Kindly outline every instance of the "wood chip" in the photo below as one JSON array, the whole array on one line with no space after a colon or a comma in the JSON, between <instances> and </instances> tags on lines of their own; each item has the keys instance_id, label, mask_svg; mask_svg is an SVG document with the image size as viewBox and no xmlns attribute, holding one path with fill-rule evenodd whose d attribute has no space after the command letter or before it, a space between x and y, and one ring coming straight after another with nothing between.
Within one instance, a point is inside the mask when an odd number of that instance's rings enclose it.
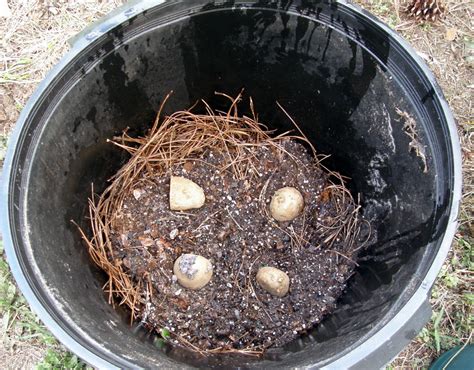
<instances>
[{"instance_id":1,"label":"wood chip","mask_svg":"<svg viewBox=\"0 0 474 370\"><path fill-rule=\"evenodd\" d=\"M457 30L454 28L448 28L446 31L445 35L445 39L448 41L454 41L456 38L457 34Z\"/></svg>"}]
</instances>

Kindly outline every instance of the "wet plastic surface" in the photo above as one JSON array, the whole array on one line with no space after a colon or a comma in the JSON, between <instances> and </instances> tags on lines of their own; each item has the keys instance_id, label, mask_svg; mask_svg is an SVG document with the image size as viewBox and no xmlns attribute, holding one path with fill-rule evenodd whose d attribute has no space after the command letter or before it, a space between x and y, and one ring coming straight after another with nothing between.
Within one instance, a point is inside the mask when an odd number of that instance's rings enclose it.
<instances>
[{"instance_id":1,"label":"wet plastic surface","mask_svg":"<svg viewBox=\"0 0 474 370\"><path fill-rule=\"evenodd\" d=\"M9 260L20 286L33 306L55 334L83 358L97 366L176 367L183 363L199 366L345 366L382 366L413 337L430 314L426 304L427 295L452 239L460 194L460 162L454 123L433 77L398 37L351 5L334 2L292 2L204 3L193 5L177 2L142 1L119 12L77 39L72 51L42 84L23 112L9 149L2 192L3 231ZM332 154L326 165L351 178L351 191L361 194L364 215L376 224L377 240L364 253L337 310L309 335L283 349L271 350L263 360L220 356L203 358L181 350L169 349L167 355L154 348L148 335L138 328L130 329L126 317L110 307L100 289L105 278L93 267L70 219L84 223L91 181L98 193L127 157L104 141L129 126L131 135L145 131L168 91L175 91L165 109L168 113L188 107L203 97L213 108L228 103L214 94L215 90L235 95L242 89L253 98L260 120L281 131L292 127L275 103L280 102L322 154ZM424 163L410 148L410 140L396 109L407 112L416 120L419 140L426 150L428 172L424 173Z\"/></svg>"}]
</instances>

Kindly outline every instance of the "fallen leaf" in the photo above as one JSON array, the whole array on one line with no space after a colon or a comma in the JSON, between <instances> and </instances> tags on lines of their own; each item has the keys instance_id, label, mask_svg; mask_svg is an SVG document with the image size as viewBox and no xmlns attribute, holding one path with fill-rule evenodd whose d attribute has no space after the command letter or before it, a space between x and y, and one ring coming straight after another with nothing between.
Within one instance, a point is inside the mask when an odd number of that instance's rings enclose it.
<instances>
[{"instance_id":1,"label":"fallen leaf","mask_svg":"<svg viewBox=\"0 0 474 370\"><path fill-rule=\"evenodd\" d=\"M449 41L454 41L457 35L457 30L454 28L449 28L446 30L445 39Z\"/></svg>"},{"instance_id":2,"label":"fallen leaf","mask_svg":"<svg viewBox=\"0 0 474 370\"><path fill-rule=\"evenodd\" d=\"M147 247L151 246L155 244L154 240L148 237L144 236L139 236L138 238L142 246Z\"/></svg>"},{"instance_id":3,"label":"fallen leaf","mask_svg":"<svg viewBox=\"0 0 474 370\"><path fill-rule=\"evenodd\" d=\"M184 164L183 168L188 172L190 172L193 168L194 166L192 162L188 161Z\"/></svg>"}]
</instances>

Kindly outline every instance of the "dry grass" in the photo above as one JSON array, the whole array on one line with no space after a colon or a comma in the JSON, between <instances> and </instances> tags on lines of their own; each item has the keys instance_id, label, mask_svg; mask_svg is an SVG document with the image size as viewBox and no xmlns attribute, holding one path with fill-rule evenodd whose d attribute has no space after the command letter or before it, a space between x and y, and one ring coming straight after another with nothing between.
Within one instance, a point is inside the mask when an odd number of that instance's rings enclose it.
<instances>
[{"instance_id":1,"label":"dry grass","mask_svg":"<svg viewBox=\"0 0 474 370\"><path fill-rule=\"evenodd\" d=\"M124 2L119 0L104 1L90 0L12 0L8 2L12 15L8 18L0 18L0 135L6 135L11 129L19 113L36 86L59 59L69 48L68 40L87 26L92 22L100 18Z\"/></svg>"},{"instance_id":2,"label":"dry grass","mask_svg":"<svg viewBox=\"0 0 474 370\"><path fill-rule=\"evenodd\" d=\"M194 114L193 109L177 112L162 118L161 112L169 96L165 99L151 128L144 137L131 137L125 133L111 142L131 154L130 160L111 178L111 183L100 196L93 193L89 200L90 236L79 228L93 261L108 274L108 282L103 286L109 297L109 303L113 305L118 298L120 305L124 304L131 309L131 321L140 316L149 298L155 294L148 274L140 280L134 279L124 269L120 260L116 260L113 251L112 232L121 221L122 215L123 199L132 195L133 191L154 178L169 175L172 168L188 161L200 161L202 153L209 150L223 153L225 158L217 169L221 172L229 171L235 179L248 181L252 183L259 179L256 162L259 160L257 154L262 147L268 148L277 157L289 156L297 166L304 166L300 161L285 150L283 142L291 139L308 144L313 149L314 163L306 170L323 169L312 145L304 135L298 136L287 132L277 135L259 122L250 98L250 109L253 117L239 116L238 106L242 98L241 94L234 98L224 94L216 93L229 100L229 109L225 112L216 112L204 101L200 102L206 110L206 114ZM351 194L346 188L342 177L336 173L325 171L334 178L340 179L338 184L333 184L324 189L328 196L336 206L330 225L318 224L318 232L324 240L322 244L330 250L336 240L345 240L343 251L333 251L340 256L351 260L355 252L364 245L359 240L362 225L365 221L359 215L359 206L355 204ZM236 352L248 355L255 355L263 353L254 347L239 349L201 349L193 345L180 336L173 334L181 345L202 354ZM279 227L268 213L268 206L264 203L266 187L270 178L263 188L260 198L261 211L275 227ZM280 229L290 236L293 244L300 245L304 242L299 234Z\"/></svg>"},{"instance_id":3,"label":"dry grass","mask_svg":"<svg viewBox=\"0 0 474 370\"><path fill-rule=\"evenodd\" d=\"M46 346L30 341L31 342L16 342L14 346L8 347L4 346L0 347L0 363L4 364L6 369L27 369L34 368L44 357L46 353Z\"/></svg>"}]
</instances>

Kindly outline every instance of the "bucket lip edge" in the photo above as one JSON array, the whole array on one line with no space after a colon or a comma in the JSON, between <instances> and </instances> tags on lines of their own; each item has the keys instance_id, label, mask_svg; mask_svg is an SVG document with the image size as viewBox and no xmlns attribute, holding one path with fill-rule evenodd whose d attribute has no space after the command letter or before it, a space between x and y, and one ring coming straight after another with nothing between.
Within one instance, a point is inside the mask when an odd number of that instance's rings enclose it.
<instances>
[{"instance_id":1,"label":"bucket lip edge","mask_svg":"<svg viewBox=\"0 0 474 370\"><path fill-rule=\"evenodd\" d=\"M69 50L47 74L28 100L20 115L10 136L1 177L0 196L0 226L6 255L12 274L33 311L37 314L57 339L73 352L80 355L84 361L100 368L119 368L117 364L121 366L137 367L126 359L111 357L109 353L102 357L77 341L60 325L42 305L23 273L16 253L11 234L9 202L8 194L11 180L11 169L15 156L15 151L23 128L28 119L29 113L54 79L82 50L96 41L99 37L138 14L166 2L162 0L136 0L124 5L102 18L88 33L80 33L79 38L74 41ZM429 292L450 249L457 227L457 221L462 193L462 171L461 148L454 118L442 91L431 70L408 42L395 31L375 16L361 7L347 0L336 0L336 2L346 7L358 15L371 21L408 52L413 61L434 88L436 96L446 119L453 158L453 187L449 219L437 254L418 289L393 317L371 336L359 339L360 343L355 342L352 348L328 366L354 367L367 352L374 352L374 347L380 347L390 338L387 334L395 334L399 317L412 317L414 312L429 298ZM96 37L89 39L85 36L95 32ZM131 8L135 11L130 13Z\"/></svg>"}]
</instances>

